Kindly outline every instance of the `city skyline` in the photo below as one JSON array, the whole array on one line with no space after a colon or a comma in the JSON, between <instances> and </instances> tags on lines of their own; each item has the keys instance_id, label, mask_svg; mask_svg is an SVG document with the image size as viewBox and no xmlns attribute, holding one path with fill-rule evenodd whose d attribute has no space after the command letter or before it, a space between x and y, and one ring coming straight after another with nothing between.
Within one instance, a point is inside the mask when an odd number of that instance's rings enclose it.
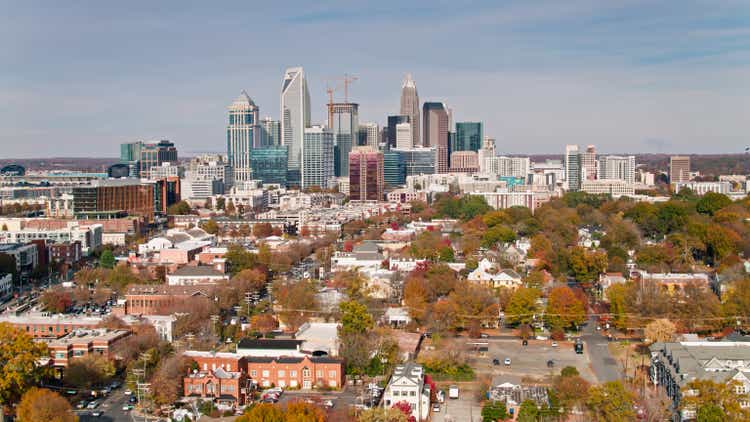
<instances>
[{"instance_id":1,"label":"city skyline","mask_svg":"<svg viewBox=\"0 0 750 422\"><path fill-rule=\"evenodd\" d=\"M412 73L419 88L420 100L446 102L454 111L454 121L483 121L486 135L498 139L498 153L558 153L564 143L595 144L603 153L646 152L676 153L741 152L747 143L742 122L747 114L750 86L746 77L750 55L743 36L747 36L750 7L744 2L723 2L721 7L698 2L674 4L632 3L623 6L584 2L540 5L476 3L457 11L445 4L398 7L384 3L374 8L338 3L312 6L294 15L266 5L254 9L252 30L272 34L254 53L239 57L228 41L252 33L233 24L242 15L236 8L182 7L180 13L162 16L161 12L174 9L169 5L36 7L32 5L11 5L0 21L5 36L0 43L5 52L0 73L0 140L6 157L111 156L119 143L168 138L186 152L223 151L227 103L243 88L258 103L262 117L279 118L279 75L290 66L304 66L310 89L312 123L325 122L325 83L348 73L361 77L350 88L350 101L360 103L360 120L384 124L387 116L399 113L399 90L405 74ZM355 56L321 54L317 47L331 41L331 33L350 35L343 40ZM386 47L404 39L436 40L405 52ZM450 23L456 27L472 28L471 35L442 31L440 25ZM37 109L48 109L46 118L39 121Z\"/></svg>"}]
</instances>

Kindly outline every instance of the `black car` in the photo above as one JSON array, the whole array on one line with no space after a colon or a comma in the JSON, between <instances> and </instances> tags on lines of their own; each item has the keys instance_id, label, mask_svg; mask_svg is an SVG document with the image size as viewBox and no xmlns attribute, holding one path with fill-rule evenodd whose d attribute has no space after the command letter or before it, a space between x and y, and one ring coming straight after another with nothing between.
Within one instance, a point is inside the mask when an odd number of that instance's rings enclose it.
<instances>
[{"instance_id":1,"label":"black car","mask_svg":"<svg viewBox=\"0 0 750 422\"><path fill-rule=\"evenodd\" d=\"M493 365L498 366L500 365L500 362L498 358L494 358L492 361Z\"/></svg>"},{"instance_id":2,"label":"black car","mask_svg":"<svg viewBox=\"0 0 750 422\"><path fill-rule=\"evenodd\" d=\"M547 367L549 368L553 368L554 366L554 361L552 360L548 360L547 363Z\"/></svg>"},{"instance_id":3,"label":"black car","mask_svg":"<svg viewBox=\"0 0 750 422\"><path fill-rule=\"evenodd\" d=\"M136 397L131 395L128 400L128 401L130 404L134 404L137 403L137 399Z\"/></svg>"},{"instance_id":4,"label":"black car","mask_svg":"<svg viewBox=\"0 0 750 422\"><path fill-rule=\"evenodd\" d=\"M524 339L522 342L523 347L524 346L527 346L528 344L528 340Z\"/></svg>"}]
</instances>

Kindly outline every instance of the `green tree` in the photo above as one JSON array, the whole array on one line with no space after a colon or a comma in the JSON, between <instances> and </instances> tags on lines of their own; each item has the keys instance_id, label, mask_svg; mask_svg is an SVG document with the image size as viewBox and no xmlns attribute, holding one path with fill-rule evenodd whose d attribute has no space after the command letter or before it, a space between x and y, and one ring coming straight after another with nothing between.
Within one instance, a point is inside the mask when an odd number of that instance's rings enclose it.
<instances>
[{"instance_id":1,"label":"green tree","mask_svg":"<svg viewBox=\"0 0 750 422\"><path fill-rule=\"evenodd\" d=\"M696 422L724 422L728 420L728 417L720 406L712 403L706 403L698 408L696 414Z\"/></svg>"},{"instance_id":2,"label":"green tree","mask_svg":"<svg viewBox=\"0 0 750 422\"><path fill-rule=\"evenodd\" d=\"M516 239L516 235L514 230L509 227L502 225L495 225L487 230L484 234L482 238L482 245L485 247L493 247L496 243L501 242L507 243L512 242Z\"/></svg>"},{"instance_id":3,"label":"green tree","mask_svg":"<svg viewBox=\"0 0 750 422\"><path fill-rule=\"evenodd\" d=\"M519 287L512 295L508 304L504 310L506 321L510 324L514 325L521 324L531 324L534 320L534 315L538 313L537 299L541 296L539 290L533 288Z\"/></svg>"},{"instance_id":4,"label":"green tree","mask_svg":"<svg viewBox=\"0 0 750 422\"><path fill-rule=\"evenodd\" d=\"M232 244L228 248L225 258L229 265L230 270L233 275L237 274L242 271L248 269L253 269L258 263L258 259L257 255L248 251L240 245L236 244Z\"/></svg>"},{"instance_id":5,"label":"green tree","mask_svg":"<svg viewBox=\"0 0 750 422\"><path fill-rule=\"evenodd\" d=\"M719 413L713 407L715 406L719 408L724 421L745 421L750 420L750 410L742 407L742 403L750 398L750 394L747 393L739 394L734 389L742 385L738 381L724 382L714 382L711 380L700 380L696 379L688 383L686 388L694 391L698 394L692 395L686 395L681 402L681 409L692 409L698 411L702 408L704 408L705 417L710 419Z\"/></svg>"},{"instance_id":6,"label":"green tree","mask_svg":"<svg viewBox=\"0 0 750 422\"><path fill-rule=\"evenodd\" d=\"M505 419L507 416L507 410L505 405L503 402L495 401L486 401L482 408L481 413L483 422L494 422Z\"/></svg>"},{"instance_id":7,"label":"green tree","mask_svg":"<svg viewBox=\"0 0 750 422\"><path fill-rule=\"evenodd\" d=\"M341 325L340 332L344 335L354 333L364 333L372 328L374 324L373 318L365 305L354 301L347 301L341 303L339 307L341 314Z\"/></svg>"},{"instance_id":8,"label":"green tree","mask_svg":"<svg viewBox=\"0 0 750 422\"><path fill-rule=\"evenodd\" d=\"M0 402L6 409L18 401L28 388L39 383L48 373L48 367L39 365L39 360L49 356L46 344L41 342L35 342L29 335L7 323L0 323Z\"/></svg>"},{"instance_id":9,"label":"green tree","mask_svg":"<svg viewBox=\"0 0 750 422\"><path fill-rule=\"evenodd\" d=\"M105 249L100 256L99 265L104 268L111 269L115 266L115 259L114 255L111 250L107 249Z\"/></svg>"},{"instance_id":10,"label":"green tree","mask_svg":"<svg viewBox=\"0 0 750 422\"><path fill-rule=\"evenodd\" d=\"M115 373L115 367L108 359L100 356L89 355L85 357L73 360L66 369L65 374L65 380L67 384L78 388L89 387L93 385L101 384L109 380Z\"/></svg>"},{"instance_id":11,"label":"green tree","mask_svg":"<svg viewBox=\"0 0 750 422\"><path fill-rule=\"evenodd\" d=\"M519 422L537 422L539 419L539 410L536 403L530 399L525 399L521 404L516 421Z\"/></svg>"},{"instance_id":12,"label":"green tree","mask_svg":"<svg viewBox=\"0 0 750 422\"><path fill-rule=\"evenodd\" d=\"M202 224L202 229L206 231L207 233L212 234L216 234L219 232L219 228L217 224L213 219L209 219Z\"/></svg>"},{"instance_id":13,"label":"green tree","mask_svg":"<svg viewBox=\"0 0 750 422\"><path fill-rule=\"evenodd\" d=\"M635 418L634 404L635 400L635 395L629 391L619 381L615 381L591 387L588 394L586 404L594 420L599 421L612 422L629 421Z\"/></svg>"},{"instance_id":14,"label":"green tree","mask_svg":"<svg viewBox=\"0 0 750 422\"><path fill-rule=\"evenodd\" d=\"M703 214L707 214L712 216L719 210L732 204L732 200L727 196L723 194L712 192L707 192L696 204L696 211Z\"/></svg>"}]
</instances>

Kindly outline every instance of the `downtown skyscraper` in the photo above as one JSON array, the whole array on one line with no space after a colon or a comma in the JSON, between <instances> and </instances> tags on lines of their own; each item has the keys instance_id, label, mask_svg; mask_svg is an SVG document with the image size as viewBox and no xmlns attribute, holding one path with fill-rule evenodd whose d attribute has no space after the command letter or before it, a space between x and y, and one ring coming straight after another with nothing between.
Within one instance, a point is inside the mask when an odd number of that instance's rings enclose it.
<instances>
[{"instance_id":1,"label":"downtown skyscraper","mask_svg":"<svg viewBox=\"0 0 750 422\"><path fill-rule=\"evenodd\" d=\"M434 147L436 150L436 173L447 173L450 169L449 154L450 154L448 138L449 134L449 118L447 109L443 103L439 102L427 102L423 104L424 120L424 130L423 134L424 138L424 146L429 147Z\"/></svg>"},{"instance_id":2,"label":"downtown skyscraper","mask_svg":"<svg viewBox=\"0 0 750 422\"><path fill-rule=\"evenodd\" d=\"M404 116L408 116L412 127L412 146L426 145L420 142L420 105L416 85L412 78L411 74L407 74L402 85L402 89L400 101L400 115ZM389 139L390 145L395 145L395 139ZM393 132L395 135L395 129L391 129ZM389 123L389 130L390 128L390 121Z\"/></svg>"},{"instance_id":3,"label":"downtown skyscraper","mask_svg":"<svg viewBox=\"0 0 750 422\"><path fill-rule=\"evenodd\" d=\"M288 150L288 184L293 185L300 185L303 155L304 129L310 126L310 96L302 67L286 68L282 84L280 103L280 114L282 145L287 146Z\"/></svg>"},{"instance_id":4,"label":"downtown skyscraper","mask_svg":"<svg viewBox=\"0 0 750 422\"><path fill-rule=\"evenodd\" d=\"M228 108L229 112L229 120L227 128L227 152L228 162L232 169L234 181L239 182L252 180L251 155L252 149L260 146L261 129L258 123L259 109L244 90Z\"/></svg>"},{"instance_id":5,"label":"downtown skyscraper","mask_svg":"<svg viewBox=\"0 0 750 422\"><path fill-rule=\"evenodd\" d=\"M358 103L334 103L332 113L333 120L331 128L334 134L335 152L335 175L338 177L346 177L349 173L349 166L348 161L349 153L352 149L353 145L356 146L359 129L358 108Z\"/></svg>"}]
</instances>

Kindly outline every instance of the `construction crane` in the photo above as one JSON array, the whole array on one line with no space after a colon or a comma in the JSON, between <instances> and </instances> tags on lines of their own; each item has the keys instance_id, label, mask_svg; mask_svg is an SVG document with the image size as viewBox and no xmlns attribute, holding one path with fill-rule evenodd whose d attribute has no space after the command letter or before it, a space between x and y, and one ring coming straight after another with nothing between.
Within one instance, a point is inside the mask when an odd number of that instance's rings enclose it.
<instances>
[{"instance_id":1,"label":"construction crane","mask_svg":"<svg viewBox=\"0 0 750 422\"><path fill-rule=\"evenodd\" d=\"M332 87L328 83L326 87L326 92L328 96L328 126L333 128L333 115L334 93L340 89L342 84L344 89L344 102L348 104L348 89L350 84L359 79L357 76L345 74L343 78L333 79L337 83Z\"/></svg>"}]
</instances>

